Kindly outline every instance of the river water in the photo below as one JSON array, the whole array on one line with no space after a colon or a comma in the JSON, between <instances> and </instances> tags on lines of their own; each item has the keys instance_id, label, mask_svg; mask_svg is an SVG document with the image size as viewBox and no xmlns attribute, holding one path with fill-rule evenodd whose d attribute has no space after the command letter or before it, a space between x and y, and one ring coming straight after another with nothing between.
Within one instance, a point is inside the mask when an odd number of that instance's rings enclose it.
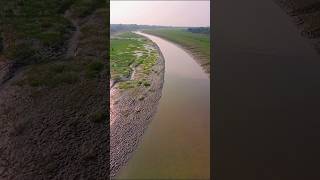
<instances>
[{"instance_id":1,"label":"river water","mask_svg":"<svg viewBox=\"0 0 320 180\"><path fill-rule=\"evenodd\" d=\"M117 178L122 179L206 179L210 178L210 84L209 77L188 53L176 45L163 39L150 35L138 33L149 38L158 45L165 59L165 72L163 89L157 112L145 133L141 143L126 167L121 170Z\"/></svg>"}]
</instances>

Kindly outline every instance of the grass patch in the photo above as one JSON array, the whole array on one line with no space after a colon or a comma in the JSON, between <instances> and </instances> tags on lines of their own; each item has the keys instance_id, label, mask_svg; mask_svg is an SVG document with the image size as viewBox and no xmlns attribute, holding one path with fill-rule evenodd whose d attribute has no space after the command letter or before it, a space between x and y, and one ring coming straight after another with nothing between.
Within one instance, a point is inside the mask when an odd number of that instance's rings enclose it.
<instances>
[{"instance_id":1,"label":"grass patch","mask_svg":"<svg viewBox=\"0 0 320 180\"><path fill-rule=\"evenodd\" d=\"M63 84L72 84L78 81L79 79L80 71L80 67L79 67L75 65L70 62L60 62L58 63L43 64L41 65L33 66L27 73L26 79L23 82L27 84L34 87L44 86L49 87L56 87Z\"/></svg>"},{"instance_id":2,"label":"grass patch","mask_svg":"<svg viewBox=\"0 0 320 180\"><path fill-rule=\"evenodd\" d=\"M151 86L150 82L146 81L148 80L142 79L144 80L130 80L122 82L117 83L119 84L118 88L119 86L119 89L129 89L141 86L147 87Z\"/></svg>"},{"instance_id":3,"label":"grass patch","mask_svg":"<svg viewBox=\"0 0 320 180\"><path fill-rule=\"evenodd\" d=\"M194 33L187 31L187 29L168 28L166 29L159 29L145 30L146 33L152 34L166 39L186 47L187 48L191 48L205 56L208 62L210 61L210 36L211 35L207 34Z\"/></svg>"},{"instance_id":4,"label":"grass patch","mask_svg":"<svg viewBox=\"0 0 320 180\"><path fill-rule=\"evenodd\" d=\"M100 7L106 7L107 4L105 0L76 0L74 4L73 4L71 8L74 15L78 17L84 17L90 15L96 9Z\"/></svg>"},{"instance_id":5,"label":"grass patch","mask_svg":"<svg viewBox=\"0 0 320 180\"><path fill-rule=\"evenodd\" d=\"M137 66L141 67L144 75L141 79L149 75L158 58L158 54L156 49L149 49L146 47L149 46L152 48L152 42L142 36L129 32L125 32L113 39L111 39L110 50L111 48L110 59L111 75L111 79L118 80L123 79L129 77L132 72L132 68ZM141 85L145 82L138 81L133 84L132 80L124 83L124 82L119 85L120 89L126 89L136 87L137 84Z\"/></svg>"},{"instance_id":6,"label":"grass patch","mask_svg":"<svg viewBox=\"0 0 320 180\"><path fill-rule=\"evenodd\" d=\"M137 82L138 81L127 81L123 82L119 82L119 87L118 85L119 89L120 89L124 90L134 88L138 86L139 86Z\"/></svg>"}]
</instances>

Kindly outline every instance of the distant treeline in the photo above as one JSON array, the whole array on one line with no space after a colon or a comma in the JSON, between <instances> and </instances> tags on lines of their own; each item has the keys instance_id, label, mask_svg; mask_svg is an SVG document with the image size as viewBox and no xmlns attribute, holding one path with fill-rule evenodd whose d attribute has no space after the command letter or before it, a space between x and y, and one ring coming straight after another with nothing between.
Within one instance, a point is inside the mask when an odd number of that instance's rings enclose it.
<instances>
[{"instance_id":1,"label":"distant treeline","mask_svg":"<svg viewBox=\"0 0 320 180\"><path fill-rule=\"evenodd\" d=\"M148 25L144 25L130 24L111 24L110 31L111 34L117 32L129 31L133 31L141 29L147 29L160 28L164 28L165 26Z\"/></svg>"},{"instance_id":2,"label":"distant treeline","mask_svg":"<svg viewBox=\"0 0 320 180\"><path fill-rule=\"evenodd\" d=\"M194 33L211 34L210 33L210 27L191 27L193 28L188 28L187 31Z\"/></svg>"},{"instance_id":3,"label":"distant treeline","mask_svg":"<svg viewBox=\"0 0 320 180\"><path fill-rule=\"evenodd\" d=\"M112 34L117 32L132 31L140 30L145 29L149 29L166 28L181 28L185 29L186 28L184 27L164 26L154 25L147 25L129 24L111 24L110 27L110 33ZM186 30L190 32L195 33L210 34L210 27L189 27L191 28L187 28Z\"/></svg>"}]
</instances>

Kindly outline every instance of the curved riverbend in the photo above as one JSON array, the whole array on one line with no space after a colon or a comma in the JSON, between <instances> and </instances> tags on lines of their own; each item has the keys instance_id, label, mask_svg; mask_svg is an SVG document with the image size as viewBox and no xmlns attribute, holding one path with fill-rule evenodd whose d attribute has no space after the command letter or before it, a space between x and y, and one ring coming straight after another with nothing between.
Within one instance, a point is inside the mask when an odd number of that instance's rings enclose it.
<instances>
[{"instance_id":1,"label":"curved riverbend","mask_svg":"<svg viewBox=\"0 0 320 180\"><path fill-rule=\"evenodd\" d=\"M118 178L121 179L159 179L163 178L178 179L186 178L195 179L207 179L210 175L210 82L208 76L189 54L176 45L166 40L150 35L139 32L139 34L147 37L158 45L165 59L165 75L163 88L158 110L144 135L143 139L141 143L126 167L121 170Z\"/></svg>"}]
</instances>

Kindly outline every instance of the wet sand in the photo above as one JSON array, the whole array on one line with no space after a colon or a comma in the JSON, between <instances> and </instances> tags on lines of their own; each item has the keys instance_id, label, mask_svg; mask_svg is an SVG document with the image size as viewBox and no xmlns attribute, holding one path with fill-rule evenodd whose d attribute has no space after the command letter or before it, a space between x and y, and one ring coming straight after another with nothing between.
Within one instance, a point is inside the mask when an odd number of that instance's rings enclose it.
<instances>
[{"instance_id":1,"label":"wet sand","mask_svg":"<svg viewBox=\"0 0 320 180\"><path fill-rule=\"evenodd\" d=\"M214 18L214 70L215 74L214 85L214 133L212 141L214 147L213 158L215 167L214 174L215 178L221 180L237 179L256 180L268 180L279 179L283 180L304 179L319 179L318 169L320 146L319 142L320 134L319 128L320 124L320 115L319 111L320 99L320 57L309 41L302 37L290 17L276 4L270 0L263 0L259 1L251 0L235 1L226 0L222 1L215 1L213 10Z\"/></svg>"}]
</instances>

